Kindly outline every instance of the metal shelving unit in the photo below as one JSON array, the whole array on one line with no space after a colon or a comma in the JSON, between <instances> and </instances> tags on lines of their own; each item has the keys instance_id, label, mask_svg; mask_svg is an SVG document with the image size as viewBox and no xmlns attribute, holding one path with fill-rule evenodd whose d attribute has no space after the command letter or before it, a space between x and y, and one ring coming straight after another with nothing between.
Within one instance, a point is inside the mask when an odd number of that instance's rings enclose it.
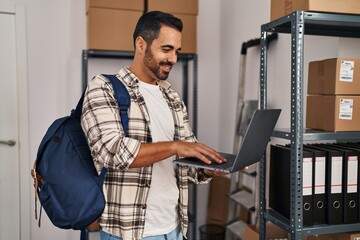
<instances>
[{"instance_id":1,"label":"metal shelving unit","mask_svg":"<svg viewBox=\"0 0 360 240\"><path fill-rule=\"evenodd\" d=\"M349 140L360 139L360 132L346 132L339 133L304 130L303 109L303 105L304 91L303 87L304 77L304 34L313 35L360 38L360 15L335 14L312 12L296 11L286 16L265 24L261 25L261 48L260 71L260 105L261 109L266 109L267 103L267 42L269 33L284 33L291 34L291 129L274 131L273 137L281 138L290 140L291 150L291 186L293 190L290 197L291 201L290 218L286 219L278 213L270 209L266 209L266 161L265 157L261 160L260 165L259 210L260 239L265 240L266 226L266 221L270 221L289 232L293 240L303 239L306 235L312 235L341 232L355 231L360 229L360 223L352 224L330 225L317 225L310 227L303 227L302 211L298 211L302 208L302 161L303 141L320 140Z\"/></svg>"},{"instance_id":2,"label":"metal shelving unit","mask_svg":"<svg viewBox=\"0 0 360 240\"><path fill-rule=\"evenodd\" d=\"M183 82L182 89L183 89L182 96L184 102L188 107L189 97L189 89L190 67L189 62L192 62L192 72L193 70L192 79L192 128L195 135L197 134L197 96L198 82L197 73L198 69L197 58L197 54L178 54L178 61L182 63ZM86 88L88 80L88 62L90 58L109 59L127 59L131 60L134 56L134 52L126 51L98 50L82 50L82 86L83 90ZM196 184L192 184L191 187L190 203L189 222L189 234L190 240L195 240L197 231L196 220L197 206L196 208L197 196L197 188Z\"/></svg>"}]
</instances>

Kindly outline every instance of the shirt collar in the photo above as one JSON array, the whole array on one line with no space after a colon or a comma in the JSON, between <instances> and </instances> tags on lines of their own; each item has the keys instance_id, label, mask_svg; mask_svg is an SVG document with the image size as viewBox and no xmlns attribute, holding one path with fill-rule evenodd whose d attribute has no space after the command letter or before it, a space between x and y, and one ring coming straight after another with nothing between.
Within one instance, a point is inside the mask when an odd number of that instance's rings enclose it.
<instances>
[{"instance_id":1,"label":"shirt collar","mask_svg":"<svg viewBox=\"0 0 360 240\"><path fill-rule=\"evenodd\" d=\"M119 70L118 74L121 79L123 79L126 84L131 88L134 86L137 86L139 81L140 81L137 76L130 71L127 67L123 67ZM171 85L168 81L162 80L158 81L157 82L157 83L161 89L162 89L166 91L170 90L171 86Z\"/></svg>"}]
</instances>

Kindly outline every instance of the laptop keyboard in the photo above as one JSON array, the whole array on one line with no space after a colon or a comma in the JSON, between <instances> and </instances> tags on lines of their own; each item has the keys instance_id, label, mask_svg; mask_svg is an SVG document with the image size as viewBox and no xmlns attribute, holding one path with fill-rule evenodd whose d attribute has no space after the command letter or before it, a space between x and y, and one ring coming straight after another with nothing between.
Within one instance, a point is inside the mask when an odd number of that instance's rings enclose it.
<instances>
[{"instance_id":1,"label":"laptop keyboard","mask_svg":"<svg viewBox=\"0 0 360 240\"><path fill-rule=\"evenodd\" d=\"M235 161L236 155L232 154L225 153L221 153L219 154L227 160L228 161L218 165L221 165L221 167L226 169L227 168L232 166L234 161ZM213 164L218 164L218 163L213 160Z\"/></svg>"},{"instance_id":2,"label":"laptop keyboard","mask_svg":"<svg viewBox=\"0 0 360 240\"><path fill-rule=\"evenodd\" d=\"M229 161L234 161L236 157L236 155L227 153L220 153L220 155Z\"/></svg>"},{"instance_id":3,"label":"laptop keyboard","mask_svg":"<svg viewBox=\"0 0 360 240\"><path fill-rule=\"evenodd\" d=\"M218 163L214 160L210 158L210 159L212 162L210 165L203 162L196 158L191 158L191 157L184 159L180 159L180 161L184 161L190 163L197 163L195 164L199 167L206 167L213 166L217 168L223 169L227 169L231 167L232 167L234 160L235 162L236 155L224 153L220 153L220 155L227 159L227 162L222 163L220 164Z\"/></svg>"}]
</instances>

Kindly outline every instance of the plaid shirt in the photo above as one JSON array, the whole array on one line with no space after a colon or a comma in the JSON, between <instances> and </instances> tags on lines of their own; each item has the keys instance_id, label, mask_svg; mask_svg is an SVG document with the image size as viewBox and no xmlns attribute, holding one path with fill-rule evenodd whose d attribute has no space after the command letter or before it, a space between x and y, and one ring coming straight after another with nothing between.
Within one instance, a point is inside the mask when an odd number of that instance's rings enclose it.
<instances>
[{"instance_id":1,"label":"plaid shirt","mask_svg":"<svg viewBox=\"0 0 360 240\"><path fill-rule=\"evenodd\" d=\"M151 185L152 165L139 168L128 168L138 154L141 143L148 143L152 142L150 130L150 118L144 100L139 91L138 78L126 68L122 68L116 76L124 83L130 93L131 105L128 113L129 119L129 133L126 137L121 124L118 107L111 84L105 77L99 75L89 82L84 99L81 121L82 127L87 137L96 168L99 172L103 167L108 168L103 188L106 201L106 205L100 220L100 225L114 235L120 236L125 240L136 240L142 238L145 223L146 205L149 189ZM186 108L182 100L167 81L159 81L158 83L171 111L174 118L175 130L174 141L184 141L193 142L197 141L190 127ZM186 236L188 225L188 217L187 213L188 203L188 179L198 183L205 183L209 181L199 170L178 165L176 170L177 184L180 189L178 211L183 235Z\"/></svg>"}]
</instances>

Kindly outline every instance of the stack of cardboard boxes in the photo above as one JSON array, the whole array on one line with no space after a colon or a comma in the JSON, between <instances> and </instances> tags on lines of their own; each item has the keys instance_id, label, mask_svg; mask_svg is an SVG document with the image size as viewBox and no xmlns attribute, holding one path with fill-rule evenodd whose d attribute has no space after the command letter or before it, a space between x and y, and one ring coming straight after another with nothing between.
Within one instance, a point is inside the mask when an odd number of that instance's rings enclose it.
<instances>
[{"instance_id":1,"label":"stack of cardboard boxes","mask_svg":"<svg viewBox=\"0 0 360 240\"><path fill-rule=\"evenodd\" d=\"M336 132L343 131L360 131L360 59L348 58L335 58L319 61L309 62L308 89L306 120L306 127L314 129Z\"/></svg>"},{"instance_id":2,"label":"stack of cardboard boxes","mask_svg":"<svg viewBox=\"0 0 360 240\"><path fill-rule=\"evenodd\" d=\"M306 124L307 128L336 132L341 131L360 131L360 60L348 58L336 58L319 61L314 61L309 64L308 93L307 103ZM353 14L360 14L360 0L340 0L336 1L322 0L271 0L271 12L270 17L272 21L296 11L323 12Z\"/></svg>"},{"instance_id":3,"label":"stack of cardboard boxes","mask_svg":"<svg viewBox=\"0 0 360 240\"><path fill-rule=\"evenodd\" d=\"M145 9L143 0L87 0L87 20L88 42L88 49L105 50L112 50L133 51L134 48L132 35L137 22L137 21L143 13Z\"/></svg>"},{"instance_id":4,"label":"stack of cardboard boxes","mask_svg":"<svg viewBox=\"0 0 360 240\"><path fill-rule=\"evenodd\" d=\"M270 14L271 21L299 10L307 11L324 12L342 13L353 14L360 14L360 1L358 0L299 0L271 0L271 16Z\"/></svg>"},{"instance_id":5,"label":"stack of cardboard boxes","mask_svg":"<svg viewBox=\"0 0 360 240\"><path fill-rule=\"evenodd\" d=\"M144 12L158 10L171 13L183 20L182 45L182 53L196 53L196 32L198 8L198 0L184 0L180 1L176 0L93 0L87 0L87 20L88 42L88 49L97 50L134 51L133 38L133 32L136 25L137 21Z\"/></svg>"},{"instance_id":6,"label":"stack of cardboard boxes","mask_svg":"<svg viewBox=\"0 0 360 240\"><path fill-rule=\"evenodd\" d=\"M181 53L196 53L197 49L196 50L196 45L197 37L196 39L197 26L198 4L197 0L147 0L147 11L151 11L158 10L171 13L182 20L184 25L182 33L182 48Z\"/></svg>"}]
</instances>

